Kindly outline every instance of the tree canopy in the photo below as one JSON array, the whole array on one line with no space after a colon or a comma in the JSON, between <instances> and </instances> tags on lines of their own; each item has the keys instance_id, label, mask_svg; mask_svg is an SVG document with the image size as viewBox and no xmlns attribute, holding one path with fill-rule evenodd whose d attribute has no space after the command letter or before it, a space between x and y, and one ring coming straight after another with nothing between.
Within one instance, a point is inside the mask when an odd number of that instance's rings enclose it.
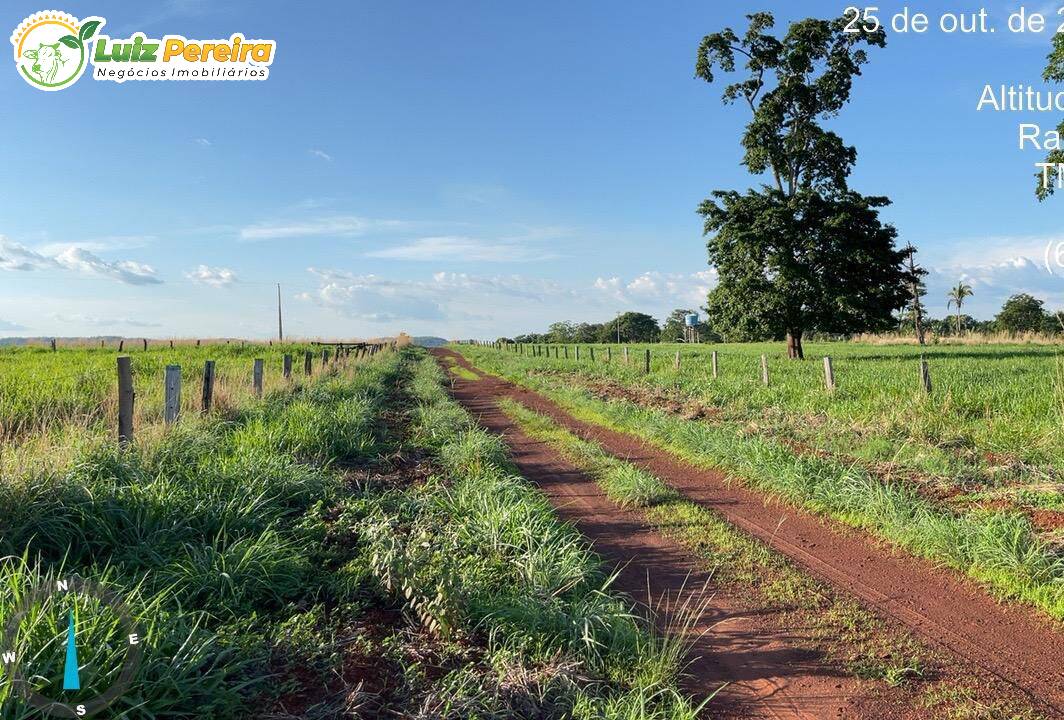
<instances>
[{"instance_id":1,"label":"tree canopy","mask_svg":"<svg viewBox=\"0 0 1064 720\"><path fill-rule=\"evenodd\" d=\"M604 325L601 342L616 342L619 335L621 342L657 342L661 331L657 321L649 315L631 311L622 314Z\"/></svg>"},{"instance_id":2,"label":"tree canopy","mask_svg":"<svg viewBox=\"0 0 1064 720\"><path fill-rule=\"evenodd\" d=\"M1047 63L1043 71L1043 80L1048 83L1052 82L1059 83L1064 82L1064 33L1055 33L1052 40L1052 49L1047 58ZM1049 184L1044 183L1043 175L1040 170L1036 175L1036 188L1035 193L1040 201L1045 199L1054 193L1057 176L1054 172L1049 174ZM1056 149L1050 151L1043 162L1059 165L1064 164L1064 149ZM1064 121L1057 126L1056 131L1064 136Z\"/></svg>"},{"instance_id":3,"label":"tree canopy","mask_svg":"<svg viewBox=\"0 0 1064 720\"><path fill-rule=\"evenodd\" d=\"M872 331L890 327L894 313L909 300L910 276L904 265L912 249L895 249L896 229L879 221L879 209L890 203L886 197L864 196L850 189L847 183L858 153L822 123L836 115L849 100L853 81L868 58L863 46L885 46L884 31L846 33L844 20L805 19L792 24L782 39L770 34L774 16L765 12L748 15L749 29L740 37L730 28L704 37L697 52L695 75L711 84L717 71L736 73L738 59L743 62L744 77L724 87L724 102L744 101L753 115L742 134L743 163L754 175L770 174L773 183L746 192L718 191L700 205L710 263L718 269L719 283L709 294L707 308L712 328L727 341L787 337L789 357L802 357L801 335L810 330L840 333Z\"/></svg>"},{"instance_id":4,"label":"tree canopy","mask_svg":"<svg viewBox=\"0 0 1064 720\"><path fill-rule=\"evenodd\" d=\"M1042 331L1045 327L1047 315L1043 309L1044 302L1026 293L1018 293L1007 299L995 320L995 324L999 330L1013 333Z\"/></svg>"}]
</instances>

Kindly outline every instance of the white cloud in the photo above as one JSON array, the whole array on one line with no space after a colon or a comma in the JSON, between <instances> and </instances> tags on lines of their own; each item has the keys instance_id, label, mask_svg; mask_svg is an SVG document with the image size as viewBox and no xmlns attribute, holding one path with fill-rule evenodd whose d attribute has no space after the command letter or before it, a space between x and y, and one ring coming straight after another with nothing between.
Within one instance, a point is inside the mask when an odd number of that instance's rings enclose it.
<instances>
[{"instance_id":1,"label":"white cloud","mask_svg":"<svg viewBox=\"0 0 1064 720\"><path fill-rule=\"evenodd\" d=\"M358 216L344 215L333 216L291 221L273 221L256 223L240 229L240 239L249 241L322 236L343 237L360 236L373 231L401 229L410 225L404 221L372 219Z\"/></svg>"},{"instance_id":2,"label":"white cloud","mask_svg":"<svg viewBox=\"0 0 1064 720\"><path fill-rule=\"evenodd\" d=\"M332 163L333 158L332 156L320 149L311 149L307 152L313 156L324 160Z\"/></svg>"},{"instance_id":3,"label":"white cloud","mask_svg":"<svg viewBox=\"0 0 1064 720\"><path fill-rule=\"evenodd\" d=\"M970 285L975 293L964 303L964 312L980 319L991 319L998 313L1003 303L1009 296L1019 293L1028 293L1046 302L1048 309L1064 308L1064 271L1058 269L1051 274L1042 263L1027 257L1018 256L1008 259L980 264L962 265L958 264L929 268L925 283L928 292L925 298L925 305L932 316L941 317L956 311L952 308L947 308L947 292L961 280Z\"/></svg>"},{"instance_id":4,"label":"white cloud","mask_svg":"<svg viewBox=\"0 0 1064 720\"><path fill-rule=\"evenodd\" d=\"M30 271L53 268L58 265L53 258L43 255L20 244L9 241L0 235L0 270L13 271Z\"/></svg>"},{"instance_id":5,"label":"white cloud","mask_svg":"<svg viewBox=\"0 0 1064 720\"><path fill-rule=\"evenodd\" d=\"M484 277L462 273L438 272L423 280L407 279L394 280L375 275L355 275L342 270L309 268L309 272L319 277L320 285L316 291L301 293L298 297L346 316L374 322L412 321L438 324L476 320L484 321L531 311L540 313L545 303L552 302L567 304L574 302L575 294L554 281L524 277L519 275Z\"/></svg>"},{"instance_id":6,"label":"white cloud","mask_svg":"<svg viewBox=\"0 0 1064 720\"><path fill-rule=\"evenodd\" d=\"M53 319L63 323L81 326L106 327L113 327L124 326L138 328L153 328L162 327L162 323L125 318L104 318L81 314L66 315L62 314L52 314Z\"/></svg>"},{"instance_id":7,"label":"white cloud","mask_svg":"<svg viewBox=\"0 0 1064 720\"><path fill-rule=\"evenodd\" d=\"M421 238L405 245L377 250L366 254L371 257L420 261L438 261L443 260L493 262L526 262L550 259L558 256L552 253L528 247L518 242L510 241L488 242L474 238L459 236L435 236Z\"/></svg>"},{"instance_id":8,"label":"white cloud","mask_svg":"<svg viewBox=\"0 0 1064 720\"><path fill-rule=\"evenodd\" d=\"M234 271L228 268L222 267L213 267L201 264L194 270L185 273L185 277L195 283L218 287L228 286L237 281L237 277Z\"/></svg>"},{"instance_id":9,"label":"white cloud","mask_svg":"<svg viewBox=\"0 0 1064 720\"><path fill-rule=\"evenodd\" d=\"M342 316L378 324L391 330L403 329L419 333L441 334L441 328L459 336L480 336L513 335L528 331L543 330L552 322L560 320L602 322L610 319L621 309L635 309L662 319L676 307L699 307L714 278L711 272L683 274L646 273L627 280L601 277L597 282L569 283L514 274L487 276L441 271L422 278L407 276L394 280L377 275L357 275L342 270L310 268L319 281L319 288L297 297Z\"/></svg>"},{"instance_id":10,"label":"white cloud","mask_svg":"<svg viewBox=\"0 0 1064 720\"><path fill-rule=\"evenodd\" d=\"M652 308L659 313L666 313L679 306L694 309L701 307L705 302L708 293L716 283L717 279L716 269L711 269L690 273L664 273L657 271L648 271L627 280L617 277L599 278L592 284L595 290L623 304L634 307L644 307L653 314Z\"/></svg>"},{"instance_id":11,"label":"white cloud","mask_svg":"<svg viewBox=\"0 0 1064 720\"><path fill-rule=\"evenodd\" d=\"M193 142L203 147L209 147L213 144L209 139L201 137L193 138Z\"/></svg>"},{"instance_id":12,"label":"white cloud","mask_svg":"<svg viewBox=\"0 0 1064 720\"><path fill-rule=\"evenodd\" d=\"M44 254L0 237L0 270L34 271L52 269L64 269L86 275L110 278L126 284L140 285L161 283L154 269L148 265L128 260L108 261L81 247L69 246L55 254Z\"/></svg>"},{"instance_id":13,"label":"white cloud","mask_svg":"<svg viewBox=\"0 0 1064 720\"><path fill-rule=\"evenodd\" d=\"M8 320L0 319L0 331L22 331L29 329L25 326Z\"/></svg>"},{"instance_id":14,"label":"white cloud","mask_svg":"<svg viewBox=\"0 0 1064 720\"><path fill-rule=\"evenodd\" d=\"M155 269L151 266L133 261L125 260L112 262L104 260L89 251L74 247L63 251L54 257L55 262L64 268L88 275L111 278L123 283L136 285L157 284L163 281L157 277Z\"/></svg>"},{"instance_id":15,"label":"white cloud","mask_svg":"<svg viewBox=\"0 0 1064 720\"><path fill-rule=\"evenodd\" d=\"M970 284L975 292L974 296L965 301L964 312L980 319L992 319L1010 295L1025 292L1045 301L1048 309L1064 308L1064 268L1056 265L1056 249L1064 246L1064 235L1016 235L966 238L933 245L918 251L917 260L928 272L925 282L928 292L924 302L932 316L940 317L956 311L946 307L948 290L960 281ZM1046 268L1047 252L1052 272Z\"/></svg>"},{"instance_id":16,"label":"white cloud","mask_svg":"<svg viewBox=\"0 0 1064 720\"><path fill-rule=\"evenodd\" d=\"M427 284L410 281L393 281L374 275L352 275L339 271L321 271L310 268L311 272L317 274L322 280L320 287L312 293L302 293L298 297L334 311L345 316L373 322L387 322L403 320L442 321L446 315L439 298Z\"/></svg>"},{"instance_id":17,"label":"white cloud","mask_svg":"<svg viewBox=\"0 0 1064 720\"><path fill-rule=\"evenodd\" d=\"M93 252L103 252L141 248L154 243L158 240L157 236L148 234L140 235L117 235L105 236L76 241L47 243L35 246L37 252L47 255L56 255L70 248L79 248Z\"/></svg>"}]
</instances>

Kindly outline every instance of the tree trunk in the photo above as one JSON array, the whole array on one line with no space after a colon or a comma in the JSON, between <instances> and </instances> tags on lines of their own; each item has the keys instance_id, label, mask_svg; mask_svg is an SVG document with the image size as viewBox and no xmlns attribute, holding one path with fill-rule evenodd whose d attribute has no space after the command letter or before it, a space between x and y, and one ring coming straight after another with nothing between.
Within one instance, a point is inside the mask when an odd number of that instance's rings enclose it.
<instances>
[{"instance_id":1,"label":"tree trunk","mask_svg":"<svg viewBox=\"0 0 1064 720\"><path fill-rule=\"evenodd\" d=\"M787 355L789 359L804 359L804 354L802 346L802 330L789 330L786 335L787 349Z\"/></svg>"}]
</instances>

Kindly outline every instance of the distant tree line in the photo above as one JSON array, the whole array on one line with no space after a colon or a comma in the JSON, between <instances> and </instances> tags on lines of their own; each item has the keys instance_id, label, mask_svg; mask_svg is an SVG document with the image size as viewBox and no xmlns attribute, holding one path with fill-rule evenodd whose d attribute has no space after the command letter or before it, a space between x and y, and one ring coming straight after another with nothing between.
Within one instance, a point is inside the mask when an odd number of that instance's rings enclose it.
<instances>
[{"instance_id":1,"label":"distant tree line","mask_svg":"<svg viewBox=\"0 0 1064 720\"><path fill-rule=\"evenodd\" d=\"M604 343L635 343L684 342L685 316L694 313L693 309L675 309L662 323L648 314L628 311L605 323L577 323L562 321L552 323L544 333L527 333L511 338L498 338L503 342L534 343L576 343L581 344ZM715 342L721 339L701 320L694 328L702 342Z\"/></svg>"},{"instance_id":2,"label":"distant tree line","mask_svg":"<svg viewBox=\"0 0 1064 720\"><path fill-rule=\"evenodd\" d=\"M1015 294L1008 298L993 320L978 320L960 311L964 300L973 294L970 287L960 282L956 288L951 289L948 297L950 305L957 308L957 314L940 319L921 317L924 330L938 336L956 336L968 333L999 333L1016 334L1030 332L1049 334L1064 334L1064 313L1045 311L1044 302L1026 293ZM898 330L904 332L915 332L915 312L911 303L898 318Z\"/></svg>"},{"instance_id":3,"label":"distant tree line","mask_svg":"<svg viewBox=\"0 0 1064 720\"><path fill-rule=\"evenodd\" d=\"M645 313L627 312L608 322L596 323L560 321L551 324L545 332L497 338L500 342L574 344L684 342L685 317L695 311L688 309L675 309L662 323ZM1044 309L1044 302L1026 293L1019 293L1008 298L993 320L978 320L962 312L939 319L921 315L923 332L940 337L952 337L969 333L996 333L1017 334L1031 332L1053 335L1064 335L1064 312L1049 312ZM911 304L896 317L895 331L912 334L915 330L915 313ZM720 342L728 340L705 321L700 320L695 328L700 342ZM961 303L973 294L970 288L961 284L950 290L951 307L958 307L955 297L961 296ZM846 340L850 335L816 331L808 333L813 340ZM781 339L780 335L767 334L733 339L739 341L764 341ZM960 287L968 289L957 292Z\"/></svg>"}]
</instances>

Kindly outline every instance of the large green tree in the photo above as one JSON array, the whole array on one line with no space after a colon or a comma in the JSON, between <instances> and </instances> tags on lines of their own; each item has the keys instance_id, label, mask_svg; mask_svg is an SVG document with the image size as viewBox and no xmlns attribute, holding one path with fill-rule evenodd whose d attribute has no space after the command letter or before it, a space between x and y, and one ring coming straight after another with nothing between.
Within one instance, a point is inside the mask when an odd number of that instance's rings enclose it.
<instances>
[{"instance_id":1,"label":"large green tree","mask_svg":"<svg viewBox=\"0 0 1064 720\"><path fill-rule=\"evenodd\" d=\"M578 343L594 343L599 342L604 326L599 323L579 323L574 327L572 341Z\"/></svg>"},{"instance_id":2,"label":"large green tree","mask_svg":"<svg viewBox=\"0 0 1064 720\"><path fill-rule=\"evenodd\" d=\"M576 327L573 322L565 321L560 321L551 324L548 329L547 336L550 343L565 343L572 342L576 331Z\"/></svg>"},{"instance_id":3,"label":"large green tree","mask_svg":"<svg viewBox=\"0 0 1064 720\"><path fill-rule=\"evenodd\" d=\"M1056 33L1052 40L1052 49L1047 58L1047 63L1043 71L1043 80L1047 83L1051 82L1058 83L1064 82L1064 33ZM1035 193L1039 200L1043 200L1054 193L1057 176L1057 172L1050 172L1046 179L1040 169L1036 174L1036 189ZM1044 162L1057 165L1064 164L1064 150L1059 149L1048 152ZM1064 136L1064 121L1056 127L1057 132ZM1044 181L1048 179L1048 184Z\"/></svg>"},{"instance_id":4,"label":"large green tree","mask_svg":"<svg viewBox=\"0 0 1064 720\"><path fill-rule=\"evenodd\" d=\"M1043 308L1043 302L1026 293L1019 293L1008 298L994 321L997 328L1003 331L1013 333L1042 331L1045 327L1047 316Z\"/></svg>"},{"instance_id":5,"label":"large green tree","mask_svg":"<svg viewBox=\"0 0 1064 720\"><path fill-rule=\"evenodd\" d=\"M657 322L652 316L642 313L628 311L620 315L603 326L599 338L600 342L633 342L642 343L657 342L661 331Z\"/></svg>"},{"instance_id":6,"label":"large green tree","mask_svg":"<svg viewBox=\"0 0 1064 720\"><path fill-rule=\"evenodd\" d=\"M863 46L885 46L884 31L846 33L844 20L805 19L792 24L781 39L772 34L773 16L765 12L748 15L749 27L741 38L730 28L704 37L697 53L696 76L711 84L717 72L734 73L741 61L743 76L723 89L725 103L743 102L752 114L742 136L743 164L755 175L770 177L770 183L746 192L717 191L701 205L710 263L718 269L719 283L709 294L707 308L712 328L729 341L786 337L789 357L803 358L802 337L807 330L844 333L885 329L893 323L893 314L909 300L910 276L904 265L912 250L895 248L896 230L879 219L879 209L889 204L888 198L862 195L848 188L847 179L856 160L856 150L822 124L836 115L849 100L853 80L868 59Z\"/></svg>"}]
</instances>

